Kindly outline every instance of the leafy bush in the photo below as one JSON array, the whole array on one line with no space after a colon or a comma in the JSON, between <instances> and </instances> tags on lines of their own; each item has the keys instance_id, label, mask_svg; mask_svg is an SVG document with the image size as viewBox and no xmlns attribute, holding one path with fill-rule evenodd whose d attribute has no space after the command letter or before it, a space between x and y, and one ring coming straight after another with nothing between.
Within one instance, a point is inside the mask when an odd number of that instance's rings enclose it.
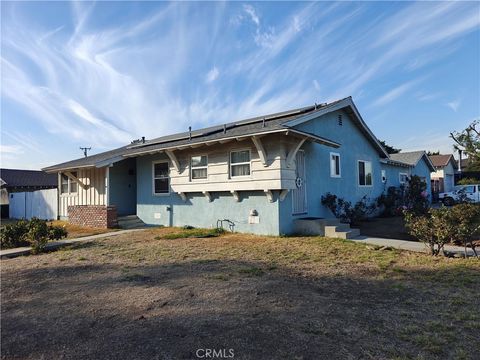
<instances>
[{"instance_id":1,"label":"leafy bush","mask_svg":"<svg viewBox=\"0 0 480 360\"><path fill-rule=\"evenodd\" d=\"M461 179L457 183L457 185L469 185L476 184L480 183L480 180L479 180L475 178L467 178L469 177Z\"/></svg>"},{"instance_id":2,"label":"leafy bush","mask_svg":"<svg viewBox=\"0 0 480 360\"><path fill-rule=\"evenodd\" d=\"M418 215L413 211L405 211L405 223L409 233L429 246L431 254L435 256L444 251L444 245L447 243L453 243L458 245L467 243L475 232L480 228L480 206L472 204L461 204L452 208L442 207L438 209L429 209L425 215Z\"/></svg>"},{"instance_id":3,"label":"leafy bush","mask_svg":"<svg viewBox=\"0 0 480 360\"><path fill-rule=\"evenodd\" d=\"M29 221L21 220L16 223L7 225L0 230L0 240L2 248L12 248L26 246L31 246L34 253L37 253L43 251L48 241L60 239L67 236L68 233L64 227L47 225L46 221L35 218L33 218Z\"/></svg>"},{"instance_id":4,"label":"leafy bush","mask_svg":"<svg viewBox=\"0 0 480 360\"><path fill-rule=\"evenodd\" d=\"M335 217L340 219L344 223L355 224L362 220L366 219L376 208L376 203L370 204L368 202L368 198L365 196L360 200L352 206L351 202L345 200L336 196L335 194L328 193L321 197L321 203L329 209Z\"/></svg>"},{"instance_id":5,"label":"leafy bush","mask_svg":"<svg viewBox=\"0 0 480 360\"><path fill-rule=\"evenodd\" d=\"M480 228L480 207L478 204L464 203L455 206L449 209L452 215L452 225L455 229L454 238L453 236L452 242L457 245L465 245Z\"/></svg>"},{"instance_id":6,"label":"leafy bush","mask_svg":"<svg viewBox=\"0 0 480 360\"><path fill-rule=\"evenodd\" d=\"M429 203L427 190L427 186L426 182L419 177L415 175L410 178L408 185L405 190L404 201L404 206L410 211L418 215L426 214L429 208Z\"/></svg>"},{"instance_id":7,"label":"leafy bush","mask_svg":"<svg viewBox=\"0 0 480 360\"><path fill-rule=\"evenodd\" d=\"M30 245L28 241L24 237L28 230L28 221L20 220L18 222L4 226L0 231L0 244L2 249L6 248L10 248L21 247Z\"/></svg>"},{"instance_id":8,"label":"leafy bush","mask_svg":"<svg viewBox=\"0 0 480 360\"><path fill-rule=\"evenodd\" d=\"M387 192L382 194L377 198L376 202L378 207L382 209L382 215L390 217L397 215L397 209L403 205L403 197L404 189L403 187L399 188L391 186L393 187L388 187Z\"/></svg>"}]
</instances>

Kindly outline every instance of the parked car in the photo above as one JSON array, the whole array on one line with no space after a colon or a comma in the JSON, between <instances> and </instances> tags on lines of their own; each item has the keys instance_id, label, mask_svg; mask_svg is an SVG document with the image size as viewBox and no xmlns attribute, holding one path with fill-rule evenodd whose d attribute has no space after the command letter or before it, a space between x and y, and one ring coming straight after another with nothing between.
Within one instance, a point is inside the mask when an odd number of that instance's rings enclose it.
<instances>
[{"instance_id":1,"label":"parked car","mask_svg":"<svg viewBox=\"0 0 480 360\"><path fill-rule=\"evenodd\" d=\"M439 200L445 205L450 206L458 202L463 201L467 201L476 203L480 203L480 184L474 184L470 185L457 186L454 190L450 192L440 193L439 196Z\"/></svg>"}]
</instances>

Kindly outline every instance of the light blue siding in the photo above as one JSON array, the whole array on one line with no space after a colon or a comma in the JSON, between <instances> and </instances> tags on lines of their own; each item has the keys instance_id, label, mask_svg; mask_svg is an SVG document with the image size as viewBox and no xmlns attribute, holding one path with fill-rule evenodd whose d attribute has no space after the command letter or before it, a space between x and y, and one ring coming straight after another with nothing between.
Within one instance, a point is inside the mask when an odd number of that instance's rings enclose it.
<instances>
[{"instance_id":1,"label":"light blue siding","mask_svg":"<svg viewBox=\"0 0 480 360\"><path fill-rule=\"evenodd\" d=\"M354 203L365 196L373 200L381 194L384 189L384 185L381 180L381 164L378 152L360 131L344 111L336 111L296 127L300 130L318 135L340 143L341 147L337 149L310 142L305 144L302 148L305 152L306 158L306 181L308 205L308 213L300 216L292 216L292 193L290 192L284 202L280 203L281 225L281 232L287 234L293 232L293 219L301 217L332 217L330 211L321 204L321 196L329 192ZM358 160L371 161L373 170L372 179L372 186L358 186ZM330 152L340 153L341 159L341 178L330 177ZM340 126L338 120L338 115L342 115L342 125Z\"/></svg>"},{"instance_id":2,"label":"light blue siding","mask_svg":"<svg viewBox=\"0 0 480 360\"><path fill-rule=\"evenodd\" d=\"M428 166L425 157L425 155L417 164L413 169L412 171L412 175L417 175L417 176L425 178L427 186L427 192L429 195L429 199L431 202L431 172L430 174L431 169Z\"/></svg>"},{"instance_id":3,"label":"light blue siding","mask_svg":"<svg viewBox=\"0 0 480 360\"><path fill-rule=\"evenodd\" d=\"M250 233L275 235L279 235L279 206L278 200L272 203L268 202L266 195L261 191L240 192L240 201L236 202L232 194L225 192L212 192L212 203L202 193L189 193L185 202L176 192L165 195L153 195L152 182L152 161L169 160L163 155L151 155L137 158L137 216L147 224L153 225L176 226L190 225L197 227L215 227L218 219L228 219L235 222L235 231ZM249 224L248 219L251 210L256 210L259 217L259 224Z\"/></svg>"},{"instance_id":4,"label":"light blue siding","mask_svg":"<svg viewBox=\"0 0 480 360\"><path fill-rule=\"evenodd\" d=\"M344 111L337 111L297 126L300 130L330 139L342 145L337 149L307 141L302 148L305 153L307 203L308 213L296 216L292 216L292 190L283 201L278 200L279 191L274 191L274 203L269 203L263 191L239 191L241 202L237 202L229 192L211 192L214 201L210 202L202 193L188 193L186 202L176 193L157 196L153 194L152 183L152 161L169 160L164 154L143 156L136 159L137 171L137 215L147 224L156 225L175 226L190 225L198 227L215 227L218 219L229 219L236 223L235 231L268 235L289 234L294 231L294 219L304 217L318 217L329 218L333 215L321 203L321 196L329 192L354 203L366 196L372 202L390 186L400 186L399 173L416 174L426 178L430 189L430 172L424 160L420 161L415 169L384 164L377 150ZM372 165L372 186L359 186L358 160L370 161ZM330 152L341 154L341 177L331 177L330 170ZM259 217L259 224L249 224L248 220L251 210L257 210ZM387 182L382 182L382 169L386 170ZM342 126L338 120L338 115L342 115Z\"/></svg>"},{"instance_id":5,"label":"light blue siding","mask_svg":"<svg viewBox=\"0 0 480 360\"><path fill-rule=\"evenodd\" d=\"M127 159L116 163L109 168L109 205L116 205L118 216L135 214L136 210L136 159Z\"/></svg>"}]
</instances>

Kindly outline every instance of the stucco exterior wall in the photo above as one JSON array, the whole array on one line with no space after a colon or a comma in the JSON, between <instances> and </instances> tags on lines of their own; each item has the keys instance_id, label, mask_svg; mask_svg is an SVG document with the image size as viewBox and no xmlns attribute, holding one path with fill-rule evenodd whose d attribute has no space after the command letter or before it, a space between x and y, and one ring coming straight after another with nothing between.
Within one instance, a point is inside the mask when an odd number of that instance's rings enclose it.
<instances>
[{"instance_id":1,"label":"stucco exterior wall","mask_svg":"<svg viewBox=\"0 0 480 360\"><path fill-rule=\"evenodd\" d=\"M381 167L380 158L376 149L371 145L345 112L341 111L336 111L296 127L300 130L318 135L340 143L342 147L334 149L315 143L307 143L301 148L305 150L306 160L306 187L308 203L308 213L297 216L292 216L292 191L288 195L284 202L280 203L281 225L281 232L287 234L293 232L293 219L301 217L332 217L330 211L321 204L321 196L329 192L354 203L364 196L373 199L381 194L384 188L381 178ZM358 160L372 161L372 186L358 186ZM330 176L330 152L340 153L341 177L337 178ZM342 115L342 126L338 123L338 115Z\"/></svg>"},{"instance_id":2,"label":"stucco exterior wall","mask_svg":"<svg viewBox=\"0 0 480 360\"><path fill-rule=\"evenodd\" d=\"M185 202L176 192L165 195L153 195L152 180L152 161L169 160L164 154L144 156L137 158L137 216L147 224L153 225L176 226L191 225L197 227L215 227L218 219L228 219L235 222L235 231L250 233L275 235L279 235L279 216L278 193L274 194L276 202L270 203L263 191L240 191L240 201L236 202L231 192L213 192L211 203L203 193L188 193ZM249 217L251 210L257 210L259 223L249 225Z\"/></svg>"}]
</instances>

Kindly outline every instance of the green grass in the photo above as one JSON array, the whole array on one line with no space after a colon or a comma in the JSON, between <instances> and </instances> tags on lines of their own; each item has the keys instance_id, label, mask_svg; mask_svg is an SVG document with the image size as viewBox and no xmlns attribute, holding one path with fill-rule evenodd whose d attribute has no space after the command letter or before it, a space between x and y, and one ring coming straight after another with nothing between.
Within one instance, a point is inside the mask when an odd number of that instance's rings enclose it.
<instances>
[{"instance_id":1,"label":"green grass","mask_svg":"<svg viewBox=\"0 0 480 360\"><path fill-rule=\"evenodd\" d=\"M217 237L225 233L225 230L221 229L197 229L184 229L178 232L171 233L160 236L155 237L155 239L168 239L170 240L184 238L204 238Z\"/></svg>"}]
</instances>

